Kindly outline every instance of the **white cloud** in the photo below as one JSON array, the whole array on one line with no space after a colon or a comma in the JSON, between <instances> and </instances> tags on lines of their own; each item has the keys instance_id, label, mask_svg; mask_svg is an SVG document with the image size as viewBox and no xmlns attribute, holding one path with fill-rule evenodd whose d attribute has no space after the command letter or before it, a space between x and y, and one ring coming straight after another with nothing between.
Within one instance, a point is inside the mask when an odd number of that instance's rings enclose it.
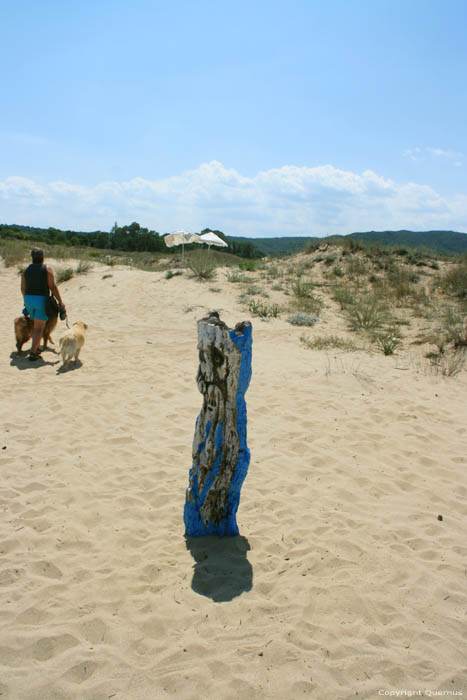
<instances>
[{"instance_id":1,"label":"white cloud","mask_svg":"<svg viewBox=\"0 0 467 700\"><path fill-rule=\"evenodd\" d=\"M2 222L55 227L88 231L98 229L109 230L116 219L121 225L134 221L163 233L180 228L195 231L205 227L218 228L231 235L269 236L282 235L323 235L361 230L410 228L415 230L440 228L467 230L467 196L443 197L429 186L412 183L398 183L368 170L360 174L326 165L312 168L289 165L260 172L255 177L246 177L216 161L200 165L197 169L162 180L149 180L137 178L124 182L108 181L95 186L75 185L64 182L39 183L23 177L9 177L0 182L0 209Z\"/></svg>"},{"instance_id":2,"label":"white cloud","mask_svg":"<svg viewBox=\"0 0 467 700\"><path fill-rule=\"evenodd\" d=\"M456 167L462 167L464 155L462 152L453 151L435 147L424 147L426 148L414 147L416 148L407 149L404 153L404 155L414 161L421 161L429 159L437 160L441 159L452 164Z\"/></svg>"}]
</instances>

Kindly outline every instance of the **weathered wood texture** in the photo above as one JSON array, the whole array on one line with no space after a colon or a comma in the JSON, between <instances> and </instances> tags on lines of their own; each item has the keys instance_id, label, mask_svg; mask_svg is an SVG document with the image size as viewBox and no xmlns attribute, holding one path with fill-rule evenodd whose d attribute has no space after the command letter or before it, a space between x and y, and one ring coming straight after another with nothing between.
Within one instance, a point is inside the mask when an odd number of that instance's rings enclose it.
<instances>
[{"instance_id":1,"label":"weathered wood texture","mask_svg":"<svg viewBox=\"0 0 467 700\"><path fill-rule=\"evenodd\" d=\"M190 472L184 512L184 519L187 536L215 535L225 536L238 535L236 516L240 498L240 491L249 466L250 454L247 444L247 416L245 398L251 376L252 327L250 322L238 323L234 329L229 329L215 311L198 322L199 367L197 377L198 387L203 396L203 405L196 422L193 446L193 462Z\"/></svg>"}]
</instances>

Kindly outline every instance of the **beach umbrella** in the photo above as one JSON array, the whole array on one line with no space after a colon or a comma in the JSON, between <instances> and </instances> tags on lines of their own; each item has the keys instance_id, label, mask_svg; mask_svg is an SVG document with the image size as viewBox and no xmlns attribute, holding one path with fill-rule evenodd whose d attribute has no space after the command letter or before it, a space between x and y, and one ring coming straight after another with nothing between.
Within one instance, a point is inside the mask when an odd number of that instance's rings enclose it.
<instances>
[{"instance_id":1,"label":"beach umbrella","mask_svg":"<svg viewBox=\"0 0 467 700\"><path fill-rule=\"evenodd\" d=\"M165 235L164 240L167 246L171 247L179 245L182 245L182 262L184 259L184 245L191 243L201 243L200 236L197 234L187 232L183 230L178 230L173 233Z\"/></svg>"},{"instance_id":2,"label":"beach umbrella","mask_svg":"<svg viewBox=\"0 0 467 700\"><path fill-rule=\"evenodd\" d=\"M209 232L204 233L199 236L199 243L207 243L210 251L211 244L222 247L228 247L228 243L227 243L213 232L209 231Z\"/></svg>"}]
</instances>

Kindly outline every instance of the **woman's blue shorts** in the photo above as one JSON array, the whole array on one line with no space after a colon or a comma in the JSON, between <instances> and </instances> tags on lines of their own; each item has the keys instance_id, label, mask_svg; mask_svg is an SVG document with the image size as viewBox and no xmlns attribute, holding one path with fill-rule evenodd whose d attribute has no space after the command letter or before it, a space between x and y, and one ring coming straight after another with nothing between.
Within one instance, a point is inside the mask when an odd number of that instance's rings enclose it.
<instances>
[{"instance_id":1,"label":"woman's blue shorts","mask_svg":"<svg viewBox=\"0 0 467 700\"><path fill-rule=\"evenodd\" d=\"M46 297L37 295L25 295L24 298L25 305L29 314L31 319L34 320L35 318L43 321L47 321L48 317L45 310L45 305Z\"/></svg>"}]
</instances>

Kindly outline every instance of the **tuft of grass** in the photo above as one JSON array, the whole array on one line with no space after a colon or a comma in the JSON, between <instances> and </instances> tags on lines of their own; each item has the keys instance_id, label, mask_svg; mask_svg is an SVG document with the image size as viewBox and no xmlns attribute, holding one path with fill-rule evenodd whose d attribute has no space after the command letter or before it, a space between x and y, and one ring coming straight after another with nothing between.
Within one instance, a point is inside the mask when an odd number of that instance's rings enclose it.
<instances>
[{"instance_id":1,"label":"tuft of grass","mask_svg":"<svg viewBox=\"0 0 467 700\"><path fill-rule=\"evenodd\" d=\"M353 257L352 255L346 263L346 273L349 279L358 281L362 277L368 275L368 270L367 266L363 260L359 257Z\"/></svg>"},{"instance_id":2,"label":"tuft of grass","mask_svg":"<svg viewBox=\"0 0 467 700\"><path fill-rule=\"evenodd\" d=\"M106 279L111 278L114 276L111 274L104 274L102 277L102 279Z\"/></svg>"},{"instance_id":3,"label":"tuft of grass","mask_svg":"<svg viewBox=\"0 0 467 700\"><path fill-rule=\"evenodd\" d=\"M220 293L221 291L221 289L217 287L209 287L209 291L213 293Z\"/></svg>"},{"instance_id":4,"label":"tuft of grass","mask_svg":"<svg viewBox=\"0 0 467 700\"><path fill-rule=\"evenodd\" d=\"M235 283L248 283L251 281L251 277L246 275L239 272L233 271L234 272L229 272L225 273L226 278L228 282Z\"/></svg>"},{"instance_id":5,"label":"tuft of grass","mask_svg":"<svg viewBox=\"0 0 467 700\"><path fill-rule=\"evenodd\" d=\"M340 306L341 310L344 310L356 303L356 294L354 290L349 286L341 286L335 288L332 294L332 299L337 302Z\"/></svg>"},{"instance_id":6,"label":"tuft of grass","mask_svg":"<svg viewBox=\"0 0 467 700\"><path fill-rule=\"evenodd\" d=\"M388 267L386 276L387 282L390 287L390 291L387 290L388 296L389 294L398 302L399 302L408 297L413 297L417 295L418 291L414 286L419 282L419 275L417 274L409 267L391 263Z\"/></svg>"},{"instance_id":7,"label":"tuft of grass","mask_svg":"<svg viewBox=\"0 0 467 700\"><path fill-rule=\"evenodd\" d=\"M315 286L313 282L309 280L305 280L300 277L292 282L291 287L293 293L295 297L300 298L312 298L314 293Z\"/></svg>"},{"instance_id":8,"label":"tuft of grass","mask_svg":"<svg viewBox=\"0 0 467 700\"><path fill-rule=\"evenodd\" d=\"M201 281L209 280L214 278L216 274L215 264L209 256L201 252L191 255L187 263L192 275L196 280Z\"/></svg>"},{"instance_id":9,"label":"tuft of grass","mask_svg":"<svg viewBox=\"0 0 467 700\"><path fill-rule=\"evenodd\" d=\"M264 296L268 296L264 289L256 285L250 285L244 290L243 294L249 296L260 295Z\"/></svg>"},{"instance_id":10,"label":"tuft of grass","mask_svg":"<svg viewBox=\"0 0 467 700\"><path fill-rule=\"evenodd\" d=\"M457 312L457 310L450 306L445 308L442 319L442 329L441 329L447 343L452 343L454 349L463 348L467 347L467 315Z\"/></svg>"},{"instance_id":11,"label":"tuft of grass","mask_svg":"<svg viewBox=\"0 0 467 700\"><path fill-rule=\"evenodd\" d=\"M58 268L55 272L55 279L57 284L59 284L65 281L67 281L73 277L74 273L73 269L69 267L65 268Z\"/></svg>"},{"instance_id":12,"label":"tuft of grass","mask_svg":"<svg viewBox=\"0 0 467 700\"><path fill-rule=\"evenodd\" d=\"M300 326L307 326L309 327L314 326L318 319L316 316L305 314L298 312L288 316L287 320L290 324Z\"/></svg>"},{"instance_id":13,"label":"tuft of grass","mask_svg":"<svg viewBox=\"0 0 467 700\"><path fill-rule=\"evenodd\" d=\"M76 268L76 274L85 274L89 272L93 267L92 263L90 261L84 260L80 260Z\"/></svg>"},{"instance_id":14,"label":"tuft of grass","mask_svg":"<svg viewBox=\"0 0 467 700\"><path fill-rule=\"evenodd\" d=\"M387 307L383 305L379 298L373 295L369 294L357 299L354 304L346 309L350 324L351 329L356 332L361 331L370 331L380 328L388 319L388 312Z\"/></svg>"},{"instance_id":15,"label":"tuft of grass","mask_svg":"<svg viewBox=\"0 0 467 700\"><path fill-rule=\"evenodd\" d=\"M275 279L282 276L282 274L279 268L275 265L268 265L266 269L266 273L270 278Z\"/></svg>"},{"instance_id":16,"label":"tuft of grass","mask_svg":"<svg viewBox=\"0 0 467 700\"><path fill-rule=\"evenodd\" d=\"M401 343L400 339L396 336L392 334L381 334L374 337L377 345L382 351L386 356L392 355L398 347L400 347Z\"/></svg>"},{"instance_id":17,"label":"tuft of grass","mask_svg":"<svg viewBox=\"0 0 467 700\"><path fill-rule=\"evenodd\" d=\"M323 301L314 295L315 285L312 281L299 278L292 282L291 288L294 296L294 299L292 305L298 312L309 313L319 316L323 305Z\"/></svg>"},{"instance_id":18,"label":"tuft of grass","mask_svg":"<svg viewBox=\"0 0 467 700\"><path fill-rule=\"evenodd\" d=\"M276 318L280 315L280 308L278 304L274 304L268 305L267 303L255 300L251 300L248 305L249 311L255 316L262 318L267 318L271 317Z\"/></svg>"},{"instance_id":19,"label":"tuft of grass","mask_svg":"<svg viewBox=\"0 0 467 700\"><path fill-rule=\"evenodd\" d=\"M464 261L450 268L441 278L441 285L452 295L460 299L467 299L467 261Z\"/></svg>"},{"instance_id":20,"label":"tuft of grass","mask_svg":"<svg viewBox=\"0 0 467 700\"><path fill-rule=\"evenodd\" d=\"M430 361L434 374L449 377L457 376L463 369L465 365L465 353L463 349L459 350L454 350L444 353L428 353L426 356Z\"/></svg>"},{"instance_id":21,"label":"tuft of grass","mask_svg":"<svg viewBox=\"0 0 467 700\"><path fill-rule=\"evenodd\" d=\"M333 335L326 336L321 336L311 339L301 336L300 340L307 348L315 350L337 349L351 352L361 349L354 341Z\"/></svg>"}]
</instances>

